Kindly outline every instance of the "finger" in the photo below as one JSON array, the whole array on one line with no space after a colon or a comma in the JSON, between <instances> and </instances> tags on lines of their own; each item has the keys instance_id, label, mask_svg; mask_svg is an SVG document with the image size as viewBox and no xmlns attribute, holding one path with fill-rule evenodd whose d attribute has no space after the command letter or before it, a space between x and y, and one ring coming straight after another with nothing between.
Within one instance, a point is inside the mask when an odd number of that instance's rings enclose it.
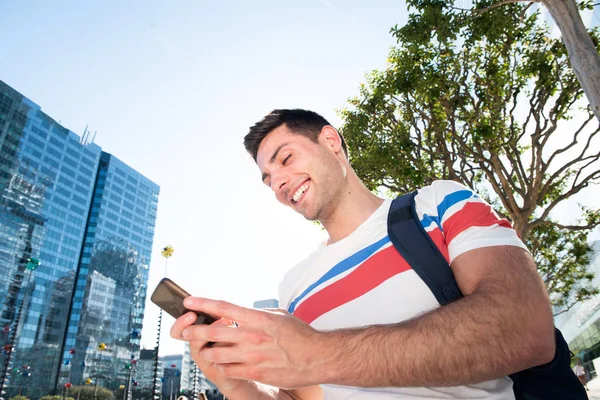
<instances>
[{"instance_id":1,"label":"finger","mask_svg":"<svg viewBox=\"0 0 600 400\"><path fill-rule=\"evenodd\" d=\"M170 334L174 339L183 340L182 332L189 326L194 324L197 320L197 316L193 312L189 312L176 319L170 330Z\"/></svg>"},{"instance_id":2,"label":"finger","mask_svg":"<svg viewBox=\"0 0 600 400\"><path fill-rule=\"evenodd\" d=\"M229 378L236 379L248 380L252 381L261 382L262 378L260 374L256 368L249 368L249 364L237 363L230 363L226 364L215 364L215 368L219 371L219 373Z\"/></svg>"},{"instance_id":3,"label":"finger","mask_svg":"<svg viewBox=\"0 0 600 400\"><path fill-rule=\"evenodd\" d=\"M190 334L188 329L195 327L206 327L209 325L198 325L194 324L185 328L181 333L181 338L184 340L195 340L200 349L204 347L209 347L217 344L213 341L203 340L201 336ZM218 326L232 326L230 321L225 319L221 319L216 321L211 325Z\"/></svg>"},{"instance_id":4,"label":"finger","mask_svg":"<svg viewBox=\"0 0 600 400\"><path fill-rule=\"evenodd\" d=\"M243 364L256 365L266 360L266 353L255 351L242 351L239 346L233 345L227 345L229 346L207 347L200 349L198 354L200 358L215 364Z\"/></svg>"},{"instance_id":5,"label":"finger","mask_svg":"<svg viewBox=\"0 0 600 400\"><path fill-rule=\"evenodd\" d=\"M207 342L203 340L189 340L190 345L190 349L192 357L201 359L205 362L210 362L202 358L200 353L203 349L215 347L230 347L234 345L227 343L214 343L211 347L207 347Z\"/></svg>"},{"instance_id":6,"label":"finger","mask_svg":"<svg viewBox=\"0 0 600 400\"><path fill-rule=\"evenodd\" d=\"M251 309L234 305L233 304L223 301L189 296L184 301L184 306L191 310L201 311L212 315L233 320L233 321L245 323L255 322L256 318L260 318L261 312Z\"/></svg>"},{"instance_id":7,"label":"finger","mask_svg":"<svg viewBox=\"0 0 600 400\"><path fill-rule=\"evenodd\" d=\"M198 325L188 326L182 333L183 340L203 340L208 342L227 343L232 343L239 344L246 343L259 344L264 342L270 337L264 331L249 329L241 327L234 327L222 324L214 324L209 326L205 325Z\"/></svg>"}]
</instances>

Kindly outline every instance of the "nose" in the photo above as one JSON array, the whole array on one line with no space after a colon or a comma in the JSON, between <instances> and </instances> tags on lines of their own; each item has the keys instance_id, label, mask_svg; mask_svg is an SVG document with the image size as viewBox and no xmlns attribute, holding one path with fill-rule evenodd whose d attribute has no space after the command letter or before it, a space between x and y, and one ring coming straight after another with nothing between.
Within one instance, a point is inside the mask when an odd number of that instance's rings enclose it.
<instances>
[{"instance_id":1,"label":"nose","mask_svg":"<svg viewBox=\"0 0 600 400\"><path fill-rule=\"evenodd\" d=\"M286 189L288 185L289 179L286 174L282 171L278 171L278 172L273 174L271 178L271 188L277 195Z\"/></svg>"}]
</instances>

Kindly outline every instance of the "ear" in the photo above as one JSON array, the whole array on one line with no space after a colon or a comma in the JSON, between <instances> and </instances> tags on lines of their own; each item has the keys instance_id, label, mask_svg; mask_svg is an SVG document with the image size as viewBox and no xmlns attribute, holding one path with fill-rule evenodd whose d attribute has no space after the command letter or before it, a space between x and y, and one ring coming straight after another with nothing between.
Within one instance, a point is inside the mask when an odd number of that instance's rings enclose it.
<instances>
[{"instance_id":1,"label":"ear","mask_svg":"<svg viewBox=\"0 0 600 400\"><path fill-rule=\"evenodd\" d=\"M323 145L331 150L336 154L342 152L341 138L339 134L335 128L329 125L325 125L322 129L319 135L319 142Z\"/></svg>"}]
</instances>

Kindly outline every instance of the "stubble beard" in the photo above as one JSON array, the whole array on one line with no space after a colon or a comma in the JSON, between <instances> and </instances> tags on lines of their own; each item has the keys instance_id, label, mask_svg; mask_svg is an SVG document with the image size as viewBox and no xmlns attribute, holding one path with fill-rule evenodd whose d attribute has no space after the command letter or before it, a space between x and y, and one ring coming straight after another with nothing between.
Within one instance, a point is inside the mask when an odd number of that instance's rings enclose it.
<instances>
[{"instance_id":1,"label":"stubble beard","mask_svg":"<svg viewBox=\"0 0 600 400\"><path fill-rule=\"evenodd\" d=\"M333 213L336 207L336 199L339 199L341 190L340 186L336 186L336 180L328 180L322 185L323 189L319 194L315 189L314 196L314 200L312 206L312 212L308 208L305 214L303 214L306 219L312 221L318 221L322 223L328 219Z\"/></svg>"},{"instance_id":2,"label":"stubble beard","mask_svg":"<svg viewBox=\"0 0 600 400\"><path fill-rule=\"evenodd\" d=\"M318 184L314 187L312 207L307 208L303 214L306 219L312 221L319 221L322 223L330 217L336 207L336 199L340 199L343 183L346 178L346 169L339 170L339 163L333 159L329 153L325 153L325 157L316 166L316 170L321 172L316 175L321 178ZM317 188L321 189L320 193ZM312 208L312 213L309 211Z\"/></svg>"}]
</instances>

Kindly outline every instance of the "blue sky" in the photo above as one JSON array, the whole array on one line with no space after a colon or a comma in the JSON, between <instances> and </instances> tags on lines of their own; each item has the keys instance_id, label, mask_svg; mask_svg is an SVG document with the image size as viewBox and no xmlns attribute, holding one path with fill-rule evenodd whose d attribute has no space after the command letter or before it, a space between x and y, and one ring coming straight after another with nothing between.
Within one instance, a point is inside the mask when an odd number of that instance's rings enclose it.
<instances>
[{"instance_id":1,"label":"blue sky","mask_svg":"<svg viewBox=\"0 0 600 400\"><path fill-rule=\"evenodd\" d=\"M254 300L277 297L277 285L285 270L303 258L324 236L318 228L278 204L260 181L258 170L241 143L248 127L274 108L301 107L318 111L336 126L340 124L335 110L345 106L347 98L356 95L366 72L385 66L387 54L394 41L389 34L390 27L407 19L404 1L392 0L354 1L327 0L285 1L195 1L93 2L20 0L0 2L0 78L42 107L43 111L80 136L86 127L97 132L95 142L161 186L149 289L153 288L164 273L164 262L159 249L170 243L176 250L169 262L167 275L196 295L225 299L249 307ZM157 308L148 302L142 343L148 347L154 346ZM165 317L161 354L178 352L182 346L167 337L172 318Z\"/></svg>"}]
</instances>

